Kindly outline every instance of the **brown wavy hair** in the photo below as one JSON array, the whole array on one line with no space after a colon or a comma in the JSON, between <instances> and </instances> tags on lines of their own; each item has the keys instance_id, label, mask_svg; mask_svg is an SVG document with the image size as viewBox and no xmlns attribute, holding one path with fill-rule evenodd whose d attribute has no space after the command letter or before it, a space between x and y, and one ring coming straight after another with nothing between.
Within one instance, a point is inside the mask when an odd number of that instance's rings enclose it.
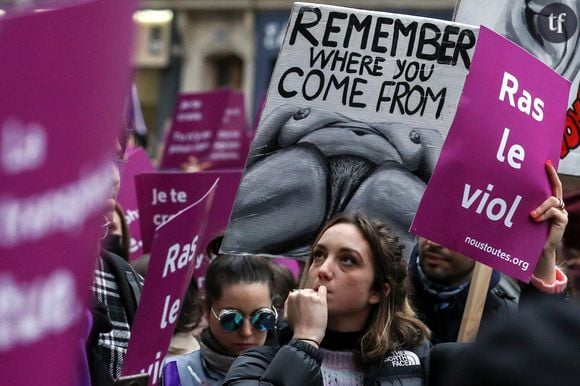
<instances>
[{"instance_id":1,"label":"brown wavy hair","mask_svg":"<svg viewBox=\"0 0 580 386\"><path fill-rule=\"evenodd\" d=\"M388 227L384 223L357 212L352 213L341 213L330 220L319 233L311 247L310 257L304 269L300 284L300 289L305 287L308 272L312 263L313 252L321 237L328 229L335 225L344 223L356 226L369 244L374 272L374 280L371 288L380 293L380 301L373 305L367 321L366 331L354 350L356 361L362 365L381 359L388 351L412 347L422 342L430 337L430 332L427 326L418 319L413 309L409 298L411 289L407 275L407 264L402 255L403 246L399 242L399 237ZM384 284L388 284L390 290L386 292Z\"/></svg>"}]
</instances>

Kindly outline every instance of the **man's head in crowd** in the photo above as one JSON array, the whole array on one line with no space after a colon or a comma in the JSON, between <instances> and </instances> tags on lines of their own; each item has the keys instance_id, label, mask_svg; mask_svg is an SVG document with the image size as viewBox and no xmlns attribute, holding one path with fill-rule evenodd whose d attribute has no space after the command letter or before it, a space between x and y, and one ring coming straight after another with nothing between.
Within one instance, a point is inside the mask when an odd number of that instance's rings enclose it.
<instances>
[{"instance_id":1,"label":"man's head in crowd","mask_svg":"<svg viewBox=\"0 0 580 386\"><path fill-rule=\"evenodd\" d=\"M439 284L447 286L457 286L465 283L471 280L471 277L475 263L475 261L465 256L444 247L425 238L419 237L418 243L419 263L422 271L428 279Z\"/></svg>"}]
</instances>

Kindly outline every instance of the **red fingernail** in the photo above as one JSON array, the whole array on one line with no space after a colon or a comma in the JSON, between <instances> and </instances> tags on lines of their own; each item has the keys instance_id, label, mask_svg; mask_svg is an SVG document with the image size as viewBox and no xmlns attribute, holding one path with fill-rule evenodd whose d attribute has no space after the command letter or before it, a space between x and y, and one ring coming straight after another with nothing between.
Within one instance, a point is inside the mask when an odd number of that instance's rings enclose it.
<instances>
[{"instance_id":1,"label":"red fingernail","mask_svg":"<svg viewBox=\"0 0 580 386\"><path fill-rule=\"evenodd\" d=\"M547 164L551 166L553 166L553 162L551 160L547 160L546 163Z\"/></svg>"},{"instance_id":2,"label":"red fingernail","mask_svg":"<svg viewBox=\"0 0 580 386\"><path fill-rule=\"evenodd\" d=\"M532 218L537 218L539 215L537 211L535 210L533 210L530 214Z\"/></svg>"}]
</instances>

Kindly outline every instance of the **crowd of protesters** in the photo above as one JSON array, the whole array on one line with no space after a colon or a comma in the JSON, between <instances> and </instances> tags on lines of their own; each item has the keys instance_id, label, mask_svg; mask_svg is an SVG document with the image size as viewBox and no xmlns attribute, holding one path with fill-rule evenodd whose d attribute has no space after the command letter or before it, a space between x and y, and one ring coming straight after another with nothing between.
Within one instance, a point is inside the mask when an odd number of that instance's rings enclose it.
<instances>
[{"instance_id":1,"label":"crowd of protesters","mask_svg":"<svg viewBox=\"0 0 580 386\"><path fill-rule=\"evenodd\" d=\"M328 221L312 243L310 256L303 267L298 290L291 273L263 256L219 254L220 237L207 247L211 261L205 275L203 297L198 293L196 282L190 285L165 364L161 382L168 386L211 385L437 385L453 381L470 385L479 372L504 366L509 374L518 371L492 351L492 344L512 330L518 333L501 344L523 358L540 356L543 348L538 339L561 341L566 323L577 330L580 323L580 314L571 312L573 305L570 301L563 306L541 305L540 298L550 303L566 302L577 284L569 291L565 269L570 267L572 281L576 267L575 238L567 228L568 212L564 208L562 183L550 162L545 169L553 191L530 215L536 221L550 223L548 236L529 285L519 282L496 271L492 273L482 318L481 338L474 344L444 343L457 341L475 261L420 236L408 262L404 257L398 235L371 215L354 212L341 214ZM104 227L116 237L104 237L95 273L93 315L93 327L86 347L92 385L114 385L119 376L146 271L148 256L135 264L139 275L126 261L127 226L113 225L115 205L111 205ZM538 322L513 325L512 317L517 317L519 302L533 308ZM563 380L578 373L577 366L565 366L557 375ZM118 169L115 164L113 200L119 185ZM551 345L552 361L559 356L559 349ZM520 384L538 384L524 376ZM553 308L556 315L548 317L544 311ZM466 363L457 373L455 363ZM576 346L566 345L570 356ZM477 360L478 352L487 360Z\"/></svg>"},{"instance_id":2,"label":"crowd of protesters","mask_svg":"<svg viewBox=\"0 0 580 386\"><path fill-rule=\"evenodd\" d=\"M552 161L546 159L545 176L552 190L528 215L532 221L545 224L548 230L529 283L524 283L493 269L485 294L479 294L484 301L479 332L475 341L461 342L460 331L464 323L478 262L424 237L416 237L413 251L405 250L410 236L381 222L379 209L328 214L319 232L304 231L304 240L311 240L306 257L296 274L272 256L221 253L222 234L203 247L209 260L201 286L195 278L188 282L185 296L176 302L180 310L166 354L149 383L170 386L235 386L368 386L517 385L579 384L580 366L576 362L580 352L580 307L575 300L580 297L580 193L566 193ZM130 386L123 372L138 310L143 304L142 292L148 282L149 253L131 262L129 227L118 199L126 144L128 130L117 140L116 159L111 162L111 188L102 222L99 249L95 248L95 265L90 289L91 301L85 315L86 321L76 382L82 386ZM339 159L331 170L342 178L331 189L347 193L350 177ZM304 107L288 116L308 128L319 112ZM192 156L182 166L182 172L195 173L211 165ZM417 163L423 177L423 162L415 158L415 146L411 146L413 156L396 153L405 162ZM413 145L421 144L420 135L413 129L408 136ZM352 135L363 138L375 127L362 127ZM4 293L0 305L4 311L13 305ZM307 141L296 142L300 153L312 145ZM34 319L30 319L22 331L34 330ZM310 35L311 26L303 24L301 33ZM372 185L373 194L382 191L382 184ZM296 127L278 117L284 127ZM366 162L356 167L368 173ZM334 115L321 120L336 123ZM390 168L395 162L389 158L385 164ZM276 208L276 196L269 198ZM33 293L31 297L41 298L43 294ZM431 151L437 147L423 143ZM305 188L310 181L304 176ZM287 194L287 186L279 190Z\"/></svg>"}]
</instances>

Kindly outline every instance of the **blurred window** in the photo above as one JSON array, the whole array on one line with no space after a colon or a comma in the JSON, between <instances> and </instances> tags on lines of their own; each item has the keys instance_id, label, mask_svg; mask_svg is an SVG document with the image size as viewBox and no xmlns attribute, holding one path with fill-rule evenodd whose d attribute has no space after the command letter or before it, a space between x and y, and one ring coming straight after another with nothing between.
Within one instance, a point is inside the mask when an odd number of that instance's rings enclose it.
<instances>
[{"instance_id":1,"label":"blurred window","mask_svg":"<svg viewBox=\"0 0 580 386\"><path fill-rule=\"evenodd\" d=\"M242 90L242 82L243 62L241 58L234 54L229 54L225 55L214 56L209 59L209 63L212 69L213 75L212 84L212 88L230 87L236 90Z\"/></svg>"}]
</instances>

